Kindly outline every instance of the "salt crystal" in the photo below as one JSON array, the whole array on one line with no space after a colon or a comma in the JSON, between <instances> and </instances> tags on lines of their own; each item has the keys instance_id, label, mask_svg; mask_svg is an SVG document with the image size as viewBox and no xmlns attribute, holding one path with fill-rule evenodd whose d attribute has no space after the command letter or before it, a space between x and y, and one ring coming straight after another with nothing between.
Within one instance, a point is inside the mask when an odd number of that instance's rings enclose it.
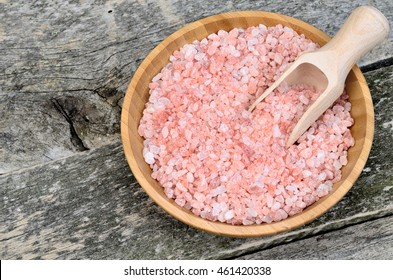
<instances>
[{"instance_id":1,"label":"salt crystal","mask_svg":"<svg viewBox=\"0 0 393 280\"><path fill-rule=\"evenodd\" d=\"M174 165L168 165L165 171L165 173L169 175L170 174L172 173L174 169L173 166Z\"/></svg>"},{"instance_id":2,"label":"salt crystal","mask_svg":"<svg viewBox=\"0 0 393 280\"><path fill-rule=\"evenodd\" d=\"M185 128L187 125L187 120L185 119L180 119L179 122L179 127L181 128ZM174 138L175 136L172 135L172 132L171 134Z\"/></svg>"},{"instance_id":3,"label":"salt crystal","mask_svg":"<svg viewBox=\"0 0 393 280\"><path fill-rule=\"evenodd\" d=\"M298 191L298 187L294 185L288 185L284 188L289 191L296 192Z\"/></svg>"},{"instance_id":4,"label":"salt crystal","mask_svg":"<svg viewBox=\"0 0 393 280\"><path fill-rule=\"evenodd\" d=\"M320 150L319 150L317 154L317 158L319 161L323 163L325 159L325 152Z\"/></svg>"},{"instance_id":5,"label":"salt crystal","mask_svg":"<svg viewBox=\"0 0 393 280\"><path fill-rule=\"evenodd\" d=\"M195 48L195 46L191 44L188 44L183 47L184 57L184 59L189 60L190 60L194 59L194 57L197 53L198 52Z\"/></svg>"},{"instance_id":6,"label":"salt crystal","mask_svg":"<svg viewBox=\"0 0 393 280\"><path fill-rule=\"evenodd\" d=\"M268 214L266 217L265 215L262 219L263 222L268 223L268 224L273 222L273 220Z\"/></svg>"},{"instance_id":7,"label":"salt crystal","mask_svg":"<svg viewBox=\"0 0 393 280\"><path fill-rule=\"evenodd\" d=\"M154 154L159 154L161 150L160 151L160 147L154 145L150 145L150 152Z\"/></svg>"},{"instance_id":8,"label":"salt crystal","mask_svg":"<svg viewBox=\"0 0 393 280\"><path fill-rule=\"evenodd\" d=\"M158 73L157 75L153 77L152 82L156 82L159 81L162 77L162 73Z\"/></svg>"},{"instance_id":9,"label":"salt crystal","mask_svg":"<svg viewBox=\"0 0 393 280\"><path fill-rule=\"evenodd\" d=\"M264 167L263 174L263 176L267 176L269 172L269 168L266 164Z\"/></svg>"},{"instance_id":10,"label":"salt crystal","mask_svg":"<svg viewBox=\"0 0 393 280\"><path fill-rule=\"evenodd\" d=\"M301 156L306 159L310 158L312 154L312 150L311 148L307 148L305 149L300 152L300 156Z\"/></svg>"},{"instance_id":11,"label":"salt crystal","mask_svg":"<svg viewBox=\"0 0 393 280\"><path fill-rule=\"evenodd\" d=\"M341 165L345 166L348 162L347 157L345 156L341 156L339 159Z\"/></svg>"},{"instance_id":12,"label":"salt crystal","mask_svg":"<svg viewBox=\"0 0 393 280\"><path fill-rule=\"evenodd\" d=\"M161 132L164 139L168 137L169 133L169 131L168 127L165 126L163 127Z\"/></svg>"},{"instance_id":13,"label":"salt crystal","mask_svg":"<svg viewBox=\"0 0 393 280\"><path fill-rule=\"evenodd\" d=\"M145 129L144 132L144 137L148 138L152 138L154 134L154 131L149 129Z\"/></svg>"},{"instance_id":14,"label":"salt crystal","mask_svg":"<svg viewBox=\"0 0 393 280\"><path fill-rule=\"evenodd\" d=\"M175 199L175 201L178 205L182 207L185 206L186 202L184 198L181 198L179 197Z\"/></svg>"},{"instance_id":15,"label":"salt crystal","mask_svg":"<svg viewBox=\"0 0 393 280\"><path fill-rule=\"evenodd\" d=\"M228 131L228 126L226 124L222 123L221 122L219 129L219 131L224 133Z\"/></svg>"},{"instance_id":16,"label":"salt crystal","mask_svg":"<svg viewBox=\"0 0 393 280\"><path fill-rule=\"evenodd\" d=\"M185 136L188 141L191 141L192 137L192 134L191 130L185 130Z\"/></svg>"},{"instance_id":17,"label":"salt crystal","mask_svg":"<svg viewBox=\"0 0 393 280\"><path fill-rule=\"evenodd\" d=\"M219 214L217 218L220 222L225 222L226 221L223 214Z\"/></svg>"},{"instance_id":18,"label":"salt crystal","mask_svg":"<svg viewBox=\"0 0 393 280\"><path fill-rule=\"evenodd\" d=\"M174 166L175 165L177 160L175 158L171 158L167 163L168 166Z\"/></svg>"},{"instance_id":19,"label":"salt crystal","mask_svg":"<svg viewBox=\"0 0 393 280\"><path fill-rule=\"evenodd\" d=\"M243 226L244 225L250 225L254 224L254 222L250 220L244 219L242 221Z\"/></svg>"},{"instance_id":20,"label":"salt crystal","mask_svg":"<svg viewBox=\"0 0 393 280\"><path fill-rule=\"evenodd\" d=\"M251 217L257 217L257 211L253 208L246 208L246 210L247 214Z\"/></svg>"},{"instance_id":21,"label":"salt crystal","mask_svg":"<svg viewBox=\"0 0 393 280\"><path fill-rule=\"evenodd\" d=\"M249 74L253 77L257 77L259 74L259 72L257 68L255 67L251 67L249 71Z\"/></svg>"},{"instance_id":22,"label":"salt crystal","mask_svg":"<svg viewBox=\"0 0 393 280\"><path fill-rule=\"evenodd\" d=\"M169 188L165 188L164 192L167 197L169 198L173 198L174 193L173 189Z\"/></svg>"},{"instance_id":23,"label":"salt crystal","mask_svg":"<svg viewBox=\"0 0 393 280\"><path fill-rule=\"evenodd\" d=\"M197 152L197 157L199 160L203 160L207 158L208 157L205 153L201 152L199 152L198 154Z\"/></svg>"},{"instance_id":24,"label":"salt crystal","mask_svg":"<svg viewBox=\"0 0 393 280\"><path fill-rule=\"evenodd\" d=\"M235 49L236 50L231 51L231 53L230 54L234 57L240 57L241 56L241 52L240 51Z\"/></svg>"},{"instance_id":25,"label":"salt crystal","mask_svg":"<svg viewBox=\"0 0 393 280\"><path fill-rule=\"evenodd\" d=\"M275 123L279 122L281 116L281 112L280 111L276 111L274 114L274 121Z\"/></svg>"},{"instance_id":26,"label":"salt crystal","mask_svg":"<svg viewBox=\"0 0 393 280\"><path fill-rule=\"evenodd\" d=\"M300 94L299 99L303 104L308 105L309 103L309 99L303 95L301 95Z\"/></svg>"},{"instance_id":27,"label":"salt crystal","mask_svg":"<svg viewBox=\"0 0 393 280\"><path fill-rule=\"evenodd\" d=\"M226 192L226 188L224 186L220 186L216 188L211 191L210 193L212 196L216 196L222 194Z\"/></svg>"},{"instance_id":28,"label":"salt crystal","mask_svg":"<svg viewBox=\"0 0 393 280\"><path fill-rule=\"evenodd\" d=\"M194 177L192 173L190 172L188 172L186 176L187 176L188 183L189 181L190 183L194 182Z\"/></svg>"},{"instance_id":29,"label":"salt crystal","mask_svg":"<svg viewBox=\"0 0 393 280\"><path fill-rule=\"evenodd\" d=\"M324 181L326 178L326 174L327 173L323 172L322 173L318 175L318 179L321 181Z\"/></svg>"},{"instance_id":30,"label":"salt crystal","mask_svg":"<svg viewBox=\"0 0 393 280\"><path fill-rule=\"evenodd\" d=\"M217 216L221 211L221 207L219 203L215 203L211 206L213 206L212 210L212 214L213 216Z\"/></svg>"},{"instance_id":31,"label":"salt crystal","mask_svg":"<svg viewBox=\"0 0 393 280\"><path fill-rule=\"evenodd\" d=\"M177 138L178 136L179 135L177 130L176 129L172 129L171 128L170 133L173 138Z\"/></svg>"},{"instance_id":32,"label":"salt crystal","mask_svg":"<svg viewBox=\"0 0 393 280\"><path fill-rule=\"evenodd\" d=\"M268 195L266 197L266 201L267 205L269 208L272 207L274 201L272 196Z\"/></svg>"},{"instance_id":33,"label":"salt crystal","mask_svg":"<svg viewBox=\"0 0 393 280\"><path fill-rule=\"evenodd\" d=\"M247 135L243 135L242 138L242 142L246 145L251 145L253 144L251 140Z\"/></svg>"},{"instance_id":34,"label":"salt crystal","mask_svg":"<svg viewBox=\"0 0 393 280\"><path fill-rule=\"evenodd\" d=\"M144 154L144 158L146 162L146 163L151 164L153 164L155 161L153 153L149 152L148 152Z\"/></svg>"},{"instance_id":35,"label":"salt crystal","mask_svg":"<svg viewBox=\"0 0 393 280\"><path fill-rule=\"evenodd\" d=\"M209 156L211 159L216 160L220 158L214 153L210 153Z\"/></svg>"},{"instance_id":36,"label":"salt crystal","mask_svg":"<svg viewBox=\"0 0 393 280\"><path fill-rule=\"evenodd\" d=\"M246 67L242 67L239 72L241 72L239 73L243 76L247 76L247 75L249 72L249 68L245 66Z\"/></svg>"},{"instance_id":37,"label":"salt crystal","mask_svg":"<svg viewBox=\"0 0 393 280\"><path fill-rule=\"evenodd\" d=\"M260 24L258 25L259 31L263 36L268 30L267 27L264 25L263 24ZM292 28L291 31L292 32L293 32Z\"/></svg>"},{"instance_id":38,"label":"salt crystal","mask_svg":"<svg viewBox=\"0 0 393 280\"><path fill-rule=\"evenodd\" d=\"M303 199L300 199L295 202L295 206L300 208L302 209L306 207L308 205L303 201L301 200Z\"/></svg>"},{"instance_id":39,"label":"salt crystal","mask_svg":"<svg viewBox=\"0 0 393 280\"><path fill-rule=\"evenodd\" d=\"M249 119L252 115L250 111L246 110L245 110L241 112L241 116L246 119Z\"/></svg>"},{"instance_id":40,"label":"salt crystal","mask_svg":"<svg viewBox=\"0 0 393 280\"><path fill-rule=\"evenodd\" d=\"M273 128L273 136L277 138L277 137L281 137L281 133L279 128L278 125L274 125Z\"/></svg>"},{"instance_id":41,"label":"salt crystal","mask_svg":"<svg viewBox=\"0 0 393 280\"><path fill-rule=\"evenodd\" d=\"M319 185L319 186L316 191L319 197L323 197L323 196L327 195L330 189L329 188L326 184L323 184Z\"/></svg>"},{"instance_id":42,"label":"salt crystal","mask_svg":"<svg viewBox=\"0 0 393 280\"><path fill-rule=\"evenodd\" d=\"M165 106L170 103L170 100L168 98L164 97L160 97L157 101L157 103L163 106Z\"/></svg>"},{"instance_id":43,"label":"salt crystal","mask_svg":"<svg viewBox=\"0 0 393 280\"><path fill-rule=\"evenodd\" d=\"M220 176L220 180L223 184L224 183L228 182L228 177L226 176Z\"/></svg>"},{"instance_id":44,"label":"salt crystal","mask_svg":"<svg viewBox=\"0 0 393 280\"><path fill-rule=\"evenodd\" d=\"M272 211L276 211L281 208L281 204L278 202L274 202L274 203L271 208Z\"/></svg>"},{"instance_id":45,"label":"salt crystal","mask_svg":"<svg viewBox=\"0 0 393 280\"><path fill-rule=\"evenodd\" d=\"M282 209L278 209L276 213L276 221L279 221L287 218L288 216L288 214Z\"/></svg>"},{"instance_id":46,"label":"salt crystal","mask_svg":"<svg viewBox=\"0 0 393 280\"><path fill-rule=\"evenodd\" d=\"M176 188L183 192L187 192L187 190L183 185L181 182L177 182L176 184Z\"/></svg>"},{"instance_id":47,"label":"salt crystal","mask_svg":"<svg viewBox=\"0 0 393 280\"><path fill-rule=\"evenodd\" d=\"M341 161L335 160L333 163L333 165L336 170L340 170L342 166L343 165L339 162Z\"/></svg>"},{"instance_id":48,"label":"salt crystal","mask_svg":"<svg viewBox=\"0 0 393 280\"><path fill-rule=\"evenodd\" d=\"M276 52L274 59L275 62L279 65L281 64L283 60L283 56L281 54L277 53Z\"/></svg>"},{"instance_id":49,"label":"salt crystal","mask_svg":"<svg viewBox=\"0 0 393 280\"><path fill-rule=\"evenodd\" d=\"M256 28L253 28L251 32L251 34L253 37L257 37L260 33L260 29Z\"/></svg>"},{"instance_id":50,"label":"salt crystal","mask_svg":"<svg viewBox=\"0 0 393 280\"><path fill-rule=\"evenodd\" d=\"M233 218L234 216L234 212L235 211L231 210L227 212L226 211L224 218L226 219L224 220L229 220Z\"/></svg>"}]
</instances>

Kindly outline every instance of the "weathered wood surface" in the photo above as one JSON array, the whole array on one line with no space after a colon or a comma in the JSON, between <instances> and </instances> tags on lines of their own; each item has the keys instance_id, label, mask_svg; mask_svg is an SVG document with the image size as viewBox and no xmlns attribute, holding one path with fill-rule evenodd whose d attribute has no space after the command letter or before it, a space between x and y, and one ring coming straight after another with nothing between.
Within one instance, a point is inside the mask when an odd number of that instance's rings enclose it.
<instances>
[{"instance_id":1,"label":"weathered wood surface","mask_svg":"<svg viewBox=\"0 0 393 280\"><path fill-rule=\"evenodd\" d=\"M124 259L153 258L160 259L197 258L274 258L280 253L282 258L296 257L295 251L328 235L322 246L328 246L330 242L341 242L344 249L324 255L315 251L308 254L307 258L393 258L392 250L381 245L371 246L369 252L363 248L367 232L356 238L362 227L368 225L376 228L372 242L392 242L387 236L392 230L390 217L393 213L393 150L387 146L393 141L393 100L391 96L393 61L392 33L387 41L364 58L360 64L365 71L375 104L376 122L375 138L370 158L361 177L344 199L326 214L312 223L294 231L263 238L239 239L216 236L193 229L171 218L150 200L135 181L124 158L119 137L120 110L124 93L131 76L141 61L156 44L184 24L219 12L253 9L277 12L305 20L333 36L353 8L371 1L306 1L285 2L277 1L147 1L73 1L59 3L0 0L0 175L0 254L2 259L19 258L79 259L84 258L107 259ZM393 22L393 3L389 0L371 2ZM358 255L344 253L346 247L349 252L360 251ZM385 248L381 254L373 253L377 248Z\"/></svg>"},{"instance_id":2,"label":"weathered wood surface","mask_svg":"<svg viewBox=\"0 0 393 280\"><path fill-rule=\"evenodd\" d=\"M387 217L362 223L336 231L330 232L309 238L306 238L297 242L281 245L241 257L240 259L325 259L376 259L383 260L393 256L393 215ZM355 243L358 246L351 246Z\"/></svg>"}]
</instances>

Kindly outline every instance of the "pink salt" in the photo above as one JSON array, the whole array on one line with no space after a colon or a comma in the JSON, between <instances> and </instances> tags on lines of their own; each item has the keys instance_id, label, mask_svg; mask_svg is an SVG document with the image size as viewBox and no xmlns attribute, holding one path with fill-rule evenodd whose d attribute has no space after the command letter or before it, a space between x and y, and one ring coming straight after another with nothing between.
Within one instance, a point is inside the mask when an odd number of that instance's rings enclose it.
<instances>
[{"instance_id":1,"label":"pink salt","mask_svg":"<svg viewBox=\"0 0 393 280\"><path fill-rule=\"evenodd\" d=\"M354 123L349 113L351 106L345 93L294 144L286 150L285 143L294 125L303 113L320 95L312 88L302 85L292 87L282 86L260 103L252 114L247 111L248 106L303 52L315 50L318 46L289 28L278 25L274 27L259 25L245 30L236 28L228 32L222 31L210 35L205 39L186 45L171 56L170 61L150 82L150 98L146 105L138 130L139 134L145 138L143 156L152 169L152 177L160 182L166 195L181 206L208 220L247 225L279 221L297 213L329 193L334 183L341 179L341 167L347 164L347 149L355 143L348 128Z\"/></svg>"}]
</instances>

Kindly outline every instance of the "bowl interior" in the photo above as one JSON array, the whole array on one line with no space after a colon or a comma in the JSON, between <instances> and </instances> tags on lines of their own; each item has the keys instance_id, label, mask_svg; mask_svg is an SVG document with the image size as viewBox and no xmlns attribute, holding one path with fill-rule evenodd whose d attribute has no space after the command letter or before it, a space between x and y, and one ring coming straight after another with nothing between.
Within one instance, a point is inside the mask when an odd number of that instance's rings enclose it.
<instances>
[{"instance_id":1,"label":"bowl interior","mask_svg":"<svg viewBox=\"0 0 393 280\"><path fill-rule=\"evenodd\" d=\"M223 235L243 237L269 235L298 227L320 216L335 204L346 194L360 174L364 166L370 151L374 129L374 116L371 96L364 77L358 67L353 67L346 81L346 87L352 106L351 114L356 122L351 129L352 134L355 139L355 144L348 152L348 163L342 170L342 179L334 185L331 193L307 208L302 212L279 222L267 224L244 226L236 226L218 222L212 222L196 216L189 211L177 205L173 200L166 197L162 188L157 181L151 178L151 169L145 162L142 155L143 139L139 136L137 131L144 107L149 97L148 86L153 77L169 62L169 57L174 51L179 49L185 44L196 40L200 40L221 29L228 31L236 27L246 28L260 24L271 26L281 24L292 28L313 41L323 45L331 38L311 25L290 17L267 12L249 11L225 13L213 16L197 21L186 26L171 35L157 46L145 59L135 73L129 86L124 100L121 119L121 133L123 146L127 160L134 175L140 184L153 200L174 217L194 227L207 231Z\"/></svg>"}]
</instances>

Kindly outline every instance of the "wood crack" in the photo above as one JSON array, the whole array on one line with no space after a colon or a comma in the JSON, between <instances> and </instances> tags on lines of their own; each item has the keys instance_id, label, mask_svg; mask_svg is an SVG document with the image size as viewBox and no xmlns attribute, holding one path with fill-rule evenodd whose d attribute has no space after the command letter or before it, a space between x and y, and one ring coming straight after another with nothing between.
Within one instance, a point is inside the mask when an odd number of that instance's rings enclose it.
<instances>
[{"instance_id":1,"label":"wood crack","mask_svg":"<svg viewBox=\"0 0 393 280\"><path fill-rule=\"evenodd\" d=\"M72 120L66 111L57 99L52 99L52 103L57 111L64 117L69 124L71 137L71 142L78 151L83 151L90 150L83 143L83 142L79 136L76 131Z\"/></svg>"}]
</instances>

